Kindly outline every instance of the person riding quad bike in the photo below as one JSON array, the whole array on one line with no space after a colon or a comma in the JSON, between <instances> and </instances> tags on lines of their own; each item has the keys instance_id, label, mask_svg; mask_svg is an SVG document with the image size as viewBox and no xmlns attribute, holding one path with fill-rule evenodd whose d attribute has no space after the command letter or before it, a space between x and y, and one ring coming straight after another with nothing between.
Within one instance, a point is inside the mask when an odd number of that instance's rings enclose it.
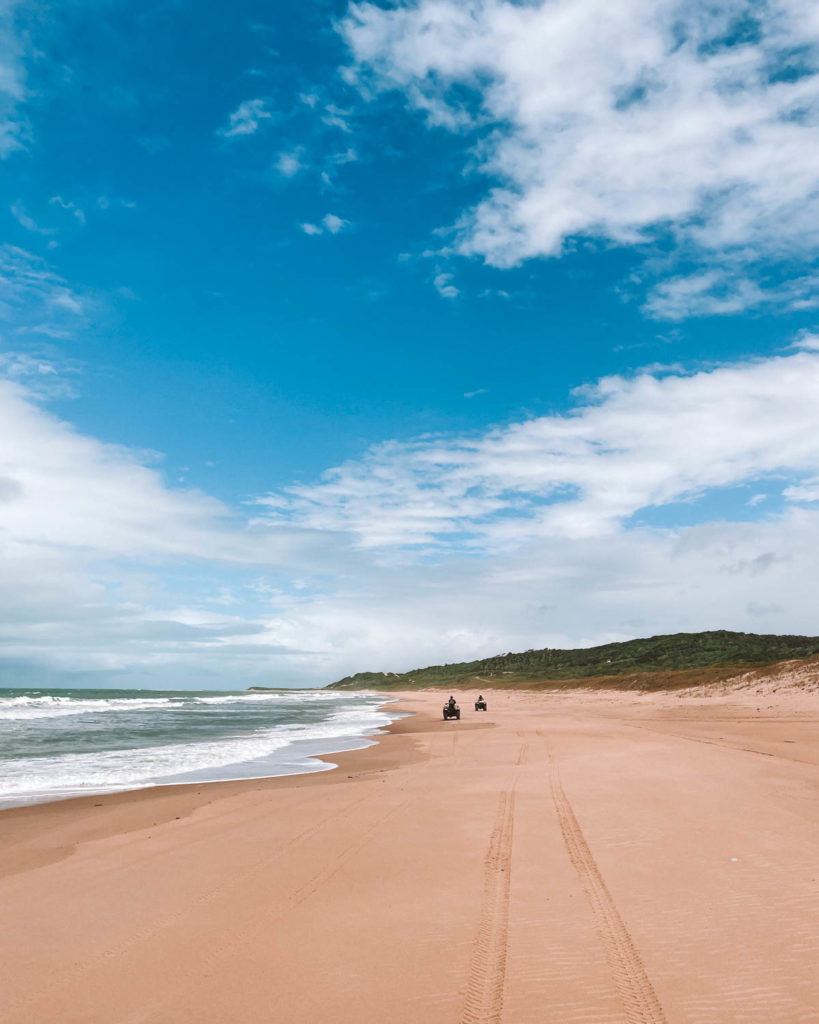
<instances>
[{"instance_id":1,"label":"person riding quad bike","mask_svg":"<svg viewBox=\"0 0 819 1024\"><path fill-rule=\"evenodd\" d=\"M455 700L454 696L450 696L448 701L443 708L443 716L445 720L451 718L460 719L460 710Z\"/></svg>"}]
</instances>

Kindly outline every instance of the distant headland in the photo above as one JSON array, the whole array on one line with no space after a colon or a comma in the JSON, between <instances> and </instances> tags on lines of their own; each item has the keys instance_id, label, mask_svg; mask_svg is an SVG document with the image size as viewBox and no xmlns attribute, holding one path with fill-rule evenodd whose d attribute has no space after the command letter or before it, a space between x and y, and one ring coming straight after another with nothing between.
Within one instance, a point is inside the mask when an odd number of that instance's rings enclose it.
<instances>
[{"instance_id":1,"label":"distant headland","mask_svg":"<svg viewBox=\"0 0 819 1024\"><path fill-rule=\"evenodd\" d=\"M716 682L736 674L785 660L804 659L819 654L819 637L760 634L716 630L696 633L677 633L577 649L545 649L503 654L470 662L431 666L402 673L378 672L360 672L331 683L328 689L351 690L363 689L402 690L440 687L567 688L600 688L630 690L659 690L683 688L706 682Z\"/></svg>"}]
</instances>

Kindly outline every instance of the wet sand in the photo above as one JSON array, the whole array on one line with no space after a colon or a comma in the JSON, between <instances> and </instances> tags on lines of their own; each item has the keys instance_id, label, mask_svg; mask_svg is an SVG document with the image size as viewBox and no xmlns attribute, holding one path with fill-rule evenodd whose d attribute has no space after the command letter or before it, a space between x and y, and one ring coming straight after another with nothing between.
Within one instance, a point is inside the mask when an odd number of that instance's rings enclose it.
<instances>
[{"instance_id":1,"label":"wet sand","mask_svg":"<svg viewBox=\"0 0 819 1024\"><path fill-rule=\"evenodd\" d=\"M819 695L758 692L706 698L676 695L489 693L489 712L476 715L464 696L461 722L440 721L441 693L408 693L403 709L418 713L398 723L377 747L332 757L337 771L276 780L165 788L0 811L0 1017L7 1024L201 1024L422 1022L426 1024L677 1024L801 1024L819 1017Z\"/></svg>"}]
</instances>

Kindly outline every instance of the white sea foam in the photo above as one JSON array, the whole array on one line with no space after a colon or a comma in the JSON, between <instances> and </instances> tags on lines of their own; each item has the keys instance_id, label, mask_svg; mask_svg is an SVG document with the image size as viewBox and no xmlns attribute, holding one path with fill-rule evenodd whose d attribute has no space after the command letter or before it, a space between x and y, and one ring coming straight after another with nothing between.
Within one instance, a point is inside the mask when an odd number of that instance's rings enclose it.
<instances>
[{"instance_id":1,"label":"white sea foam","mask_svg":"<svg viewBox=\"0 0 819 1024\"><path fill-rule=\"evenodd\" d=\"M167 708L180 707L186 704L240 705L267 704L299 705L313 702L328 703L352 700L362 697L360 693L341 693L321 691L301 691L283 692L270 692L188 697L184 695L169 697L141 698L79 698L50 695L36 696L20 696L0 698L0 721L19 721L111 712L132 712L155 708Z\"/></svg>"},{"instance_id":2,"label":"white sea foam","mask_svg":"<svg viewBox=\"0 0 819 1024\"><path fill-rule=\"evenodd\" d=\"M355 693L343 693L311 690L307 691L292 690L292 691L261 692L200 697L192 698L193 702L204 704L248 703L259 702L297 703L305 703L314 701L325 702L331 702L347 700L353 700L362 696L361 692Z\"/></svg>"},{"instance_id":3,"label":"white sea foam","mask_svg":"<svg viewBox=\"0 0 819 1024\"><path fill-rule=\"evenodd\" d=\"M68 697L46 695L40 697L20 696L0 699L0 720L17 721L119 711L135 711L172 706L180 701L174 698L141 698L79 699Z\"/></svg>"},{"instance_id":4,"label":"white sea foam","mask_svg":"<svg viewBox=\"0 0 819 1024\"><path fill-rule=\"evenodd\" d=\"M192 772L213 772L224 777L227 768L242 766L261 759L269 759L296 743L309 742L315 753L342 748L388 724L391 718L373 707L343 708L331 714L322 722L274 726L239 737L138 748L67 754L54 757L42 757L6 760L3 764L3 776L0 782L0 802L10 804L26 798L51 799L83 792L99 792L146 787L173 780ZM275 765L259 766L259 775L276 774Z\"/></svg>"}]
</instances>

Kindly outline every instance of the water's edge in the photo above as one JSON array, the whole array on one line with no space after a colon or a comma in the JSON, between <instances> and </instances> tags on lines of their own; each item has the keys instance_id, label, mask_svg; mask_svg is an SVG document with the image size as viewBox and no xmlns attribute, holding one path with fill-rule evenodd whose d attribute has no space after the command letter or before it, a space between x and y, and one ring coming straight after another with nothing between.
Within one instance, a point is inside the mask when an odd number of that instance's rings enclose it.
<instances>
[{"instance_id":1,"label":"water's edge","mask_svg":"<svg viewBox=\"0 0 819 1024\"><path fill-rule=\"evenodd\" d=\"M56 767L73 757L83 759L83 768L98 755L101 767L83 783L78 776L75 783L70 775L49 782L47 786L34 785L16 792L0 792L0 809L55 802L80 797L142 790L171 785L194 785L271 778L328 771L337 766L331 762L318 759L337 753L364 749L377 743L376 737L383 735L390 725L407 714L389 710L391 705L397 703L398 697L371 693L366 695L372 700L364 710L371 721L334 721L332 735L310 736L311 727L309 721L281 724L279 736L276 723L270 731L271 750L258 756L245 757L223 764L215 764L193 769L154 773L145 778L122 777L130 764L137 765L131 775L140 773L140 759L148 755L186 748L184 743L148 749L141 748L107 749L53 759ZM30 762L41 774L49 759L32 757ZM105 765L114 762L113 781L104 781ZM77 717L73 732L78 737L83 737L83 724ZM187 745L193 753L203 746L190 741ZM328 719L316 723L320 729L329 723ZM231 712L225 708L225 722L229 721ZM26 765L25 758L15 764ZM21 778L17 787L26 785ZM0 773L5 766L0 759ZM36 784L36 770L31 781ZM349 723L350 731L344 732Z\"/></svg>"}]
</instances>

